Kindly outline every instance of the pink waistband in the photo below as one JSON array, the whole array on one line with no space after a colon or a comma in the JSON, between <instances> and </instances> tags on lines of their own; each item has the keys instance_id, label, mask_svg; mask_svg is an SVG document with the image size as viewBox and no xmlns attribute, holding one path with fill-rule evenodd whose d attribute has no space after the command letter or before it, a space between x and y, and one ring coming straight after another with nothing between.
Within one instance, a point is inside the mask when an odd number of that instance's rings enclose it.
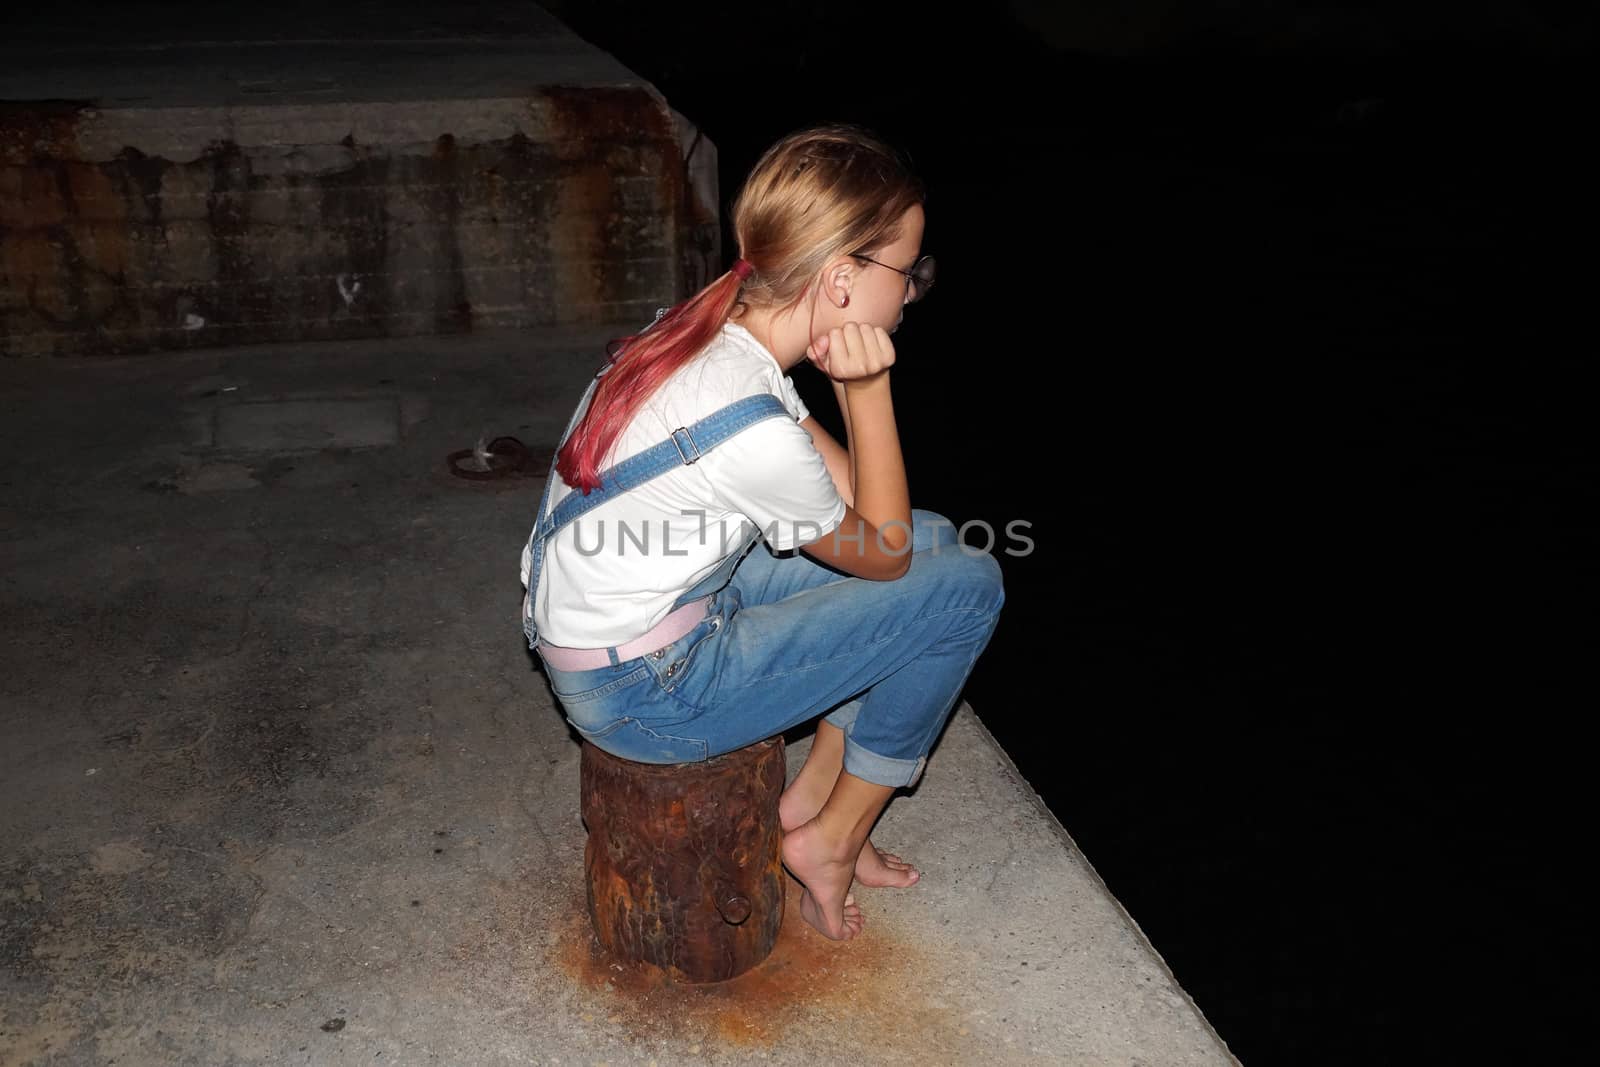
<instances>
[{"instance_id":1,"label":"pink waistband","mask_svg":"<svg viewBox=\"0 0 1600 1067\"><path fill-rule=\"evenodd\" d=\"M618 663L653 652L674 642L694 628L706 615L712 595L707 595L683 605L671 612L646 634L615 647ZM612 662L606 648L584 649L551 645L541 641L537 646L538 651L547 664L559 670L577 671L609 666Z\"/></svg>"}]
</instances>

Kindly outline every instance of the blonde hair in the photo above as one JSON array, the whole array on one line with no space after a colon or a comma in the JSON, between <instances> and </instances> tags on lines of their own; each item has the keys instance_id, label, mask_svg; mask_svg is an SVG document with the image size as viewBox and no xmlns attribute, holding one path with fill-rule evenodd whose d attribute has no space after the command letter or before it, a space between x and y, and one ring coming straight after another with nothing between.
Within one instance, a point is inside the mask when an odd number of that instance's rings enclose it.
<instances>
[{"instance_id":1,"label":"blonde hair","mask_svg":"<svg viewBox=\"0 0 1600 1067\"><path fill-rule=\"evenodd\" d=\"M924 189L903 157L864 129L846 125L826 125L795 132L770 147L753 168L733 206L733 226L743 257L756 271L743 287L744 302L788 311L799 304L811 280L828 261L840 255L869 252L897 240L899 222L910 207L924 202Z\"/></svg>"},{"instance_id":2,"label":"blonde hair","mask_svg":"<svg viewBox=\"0 0 1600 1067\"><path fill-rule=\"evenodd\" d=\"M599 485L599 462L639 408L667 378L706 347L737 308L748 305L789 311L803 302L810 283L827 262L840 255L867 254L895 241L903 214L925 199L924 187L911 171L909 161L866 129L848 124L828 124L795 131L769 147L755 164L732 205L732 221L742 257L753 269L744 279L731 270L670 310L646 331L612 341L612 365L597 388L586 413L558 454L557 471L566 483L586 493Z\"/></svg>"}]
</instances>

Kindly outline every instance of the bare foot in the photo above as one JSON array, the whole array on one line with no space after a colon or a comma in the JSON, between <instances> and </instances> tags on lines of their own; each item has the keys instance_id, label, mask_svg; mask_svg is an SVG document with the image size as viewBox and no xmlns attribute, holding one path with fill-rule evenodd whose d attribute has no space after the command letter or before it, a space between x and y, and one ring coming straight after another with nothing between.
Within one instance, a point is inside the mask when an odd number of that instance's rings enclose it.
<instances>
[{"instance_id":1,"label":"bare foot","mask_svg":"<svg viewBox=\"0 0 1600 1067\"><path fill-rule=\"evenodd\" d=\"M908 887L920 880L920 871L911 864L903 861L898 855L878 852L869 839L864 845L855 863L854 871L856 879L866 887Z\"/></svg>"},{"instance_id":2,"label":"bare foot","mask_svg":"<svg viewBox=\"0 0 1600 1067\"><path fill-rule=\"evenodd\" d=\"M840 858L833 851L813 820L784 835L781 850L783 863L805 887L800 904L802 918L831 940L849 940L861 932L865 922L860 910L849 890L853 879L853 863L848 857Z\"/></svg>"},{"instance_id":3,"label":"bare foot","mask_svg":"<svg viewBox=\"0 0 1600 1067\"><path fill-rule=\"evenodd\" d=\"M856 879L864 886L901 888L913 885L920 879L920 872L912 865L905 862L897 855L880 853L868 839L855 863L854 871ZM779 804L780 824L785 833L790 833L815 817L826 801L827 793L819 795L806 793L804 781L798 779L781 795Z\"/></svg>"}]
</instances>

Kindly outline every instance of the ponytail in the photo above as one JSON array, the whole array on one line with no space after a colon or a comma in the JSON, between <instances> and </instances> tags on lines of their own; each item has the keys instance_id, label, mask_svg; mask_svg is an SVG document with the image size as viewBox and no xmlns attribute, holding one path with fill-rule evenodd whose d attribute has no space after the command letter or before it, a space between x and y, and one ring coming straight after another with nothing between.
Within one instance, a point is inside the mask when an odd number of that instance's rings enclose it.
<instances>
[{"instance_id":1,"label":"ponytail","mask_svg":"<svg viewBox=\"0 0 1600 1067\"><path fill-rule=\"evenodd\" d=\"M674 373L713 341L738 301L741 289L754 268L742 258L724 275L638 333L614 340L608 346L609 363L584 415L558 453L556 468L564 482L585 494L599 486L600 463L641 406Z\"/></svg>"}]
</instances>

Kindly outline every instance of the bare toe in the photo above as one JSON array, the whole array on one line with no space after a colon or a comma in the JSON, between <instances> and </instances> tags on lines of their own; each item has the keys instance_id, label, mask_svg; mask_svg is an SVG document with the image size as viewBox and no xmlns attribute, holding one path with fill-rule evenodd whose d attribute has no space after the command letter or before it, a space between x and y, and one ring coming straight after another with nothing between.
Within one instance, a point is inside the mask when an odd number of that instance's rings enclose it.
<instances>
[{"instance_id":1,"label":"bare toe","mask_svg":"<svg viewBox=\"0 0 1600 1067\"><path fill-rule=\"evenodd\" d=\"M920 872L912 865L903 861L897 855L879 853L869 840L859 854L855 867L856 878L861 884L873 887L906 888L916 883L920 878Z\"/></svg>"}]
</instances>

